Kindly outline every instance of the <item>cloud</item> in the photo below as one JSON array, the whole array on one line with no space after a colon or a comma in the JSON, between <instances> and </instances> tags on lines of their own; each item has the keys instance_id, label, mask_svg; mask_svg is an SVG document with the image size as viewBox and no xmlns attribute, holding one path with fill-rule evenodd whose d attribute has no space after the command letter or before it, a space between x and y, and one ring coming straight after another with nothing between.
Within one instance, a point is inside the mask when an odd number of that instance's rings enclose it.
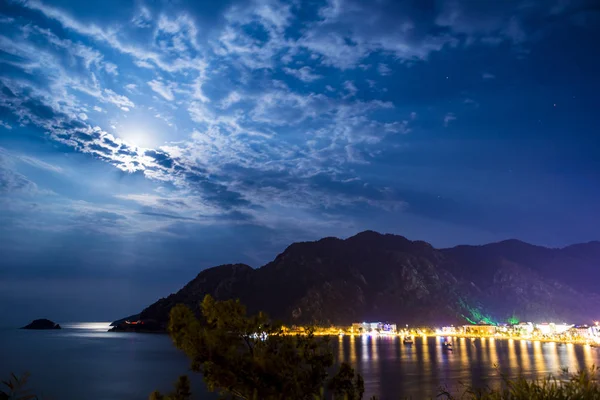
<instances>
[{"instance_id":1,"label":"cloud","mask_svg":"<svg viewBox=\"0 0 600 400\"><path fill-rule=\"evenodd\" d=\"M504 42L508 42L516 46L516 50L522 54L526 45L530 42L537 40L552 29L548 22L557 18L559 14L566 16L586 8L585 1L566 2L562 0L554 0L534 2L518 1L472 3L474 2L452 0L443 2L439 13L435 19L436 25L449 29L453 35L463 38L466 44L471 44L477 42L494 46Z\"/></svg>"},{"instance_id":2,"label":"cloud","mask_svg":"<svg viewBox=\"0 0 600 400\"><path fill-rule=\"evenodd\" d=\"M116 76L118 75L118 69L117 65L109 62L108 62L106 63L105 63L104 67L107 73Z\"/></svg>"},{"instance_id":3,"label":"cloud","mask_svg":"<svg viewBox=\"0 0 600 400\"><path fill-rule=\"evenodd\" d=\"M146 61L140 60L134 60L134 64L139 67L142 68L149 69L151 70L155 68L154 65Z\"/></svg>"},{"instance_id":4,"label":"cloud","mask_svg":"<svg viewBox=\"0 0 600 400\"><path fill-rule=\"evenodd\" d=\"M298 23L298 7L278 1L239 3L228 8L215 31L207 32L189 11L139 7L121 24L84 23L62 9L33 0L24 5L61 24L63 29L45 33L46 40L53 40L89 67L75 75L65 60L46 46L41 49L17 31L9 40L16 55L23 59L19 69L45 76L46 86L32 80L7 78L2 81L16 96L0 103L16 116L18 123L38 127L53 140L72 149L169 188L169 193L127 199L143 209L135 214L192 224L229 215L275 226L294 208L302 209L315 220L322 207L329 209L364 206L401 210L401 199L384 196L385 188L373 186L360 192L351 184L357 177L354 167L373 164L386 147L414 129L415 115L387 100L378 100L383 90L359 91L363 82L380 89L379 81L366 82L366 74L388 75L406 63L427 60L429 54L457 43L457 39L429 24L414 19L412 9L397 4L387 12L380 4L373 5L373 22L365 21L367 6L353 1L330 2L314 10L316 18ZM161 136L154 146L145 146L110 135L104 128L136 125L148 120ZM298 85L295 78L314 85ZM89 115L90 108L105 115ZM267 216L277 206L283 210ZM328 178L310 181L316 175ZM127 214L127 223L136 218Z\"/></svg>"},{"instance_id":5,"label":"cloud","mask_svg":"<svg viewBox=\"0 0 600 400\"><path fill-rule=\"evenodd\" d=\"M9 124L1 120L0 121L0 127L1 127L8 130L12 130L12 126Z\"/></svg>"},{"instance_id":6,"label":"cloud","mask_svg":"<svg viewBox=\"0 0 600 400\"><path fill-rule=\"evenodd\" d=\"M16 156L19 160L37 168L43 169L49 171L56 173L64 173L62 168L49 163L45 162L34 157L24 155Z\"/></svg>"},{"instance_id":7,"label":"cloud","mask_svg":"<svg viewBox=\"0 0 600 400\"><path fill-rule=\"evenodd\" d=\"M54 172L61 173L63 169L47 163L33 157L13 153L0 146L0 193L7 195L24 195L28 196L41 195L50 195L55 194L48 190L39 189L37 184L24 175L18 172L15 167L16 162L23 162L34 167Z\"/></svg>"},{"instance_id":8,"label":"cloud","mask_svg":"<svg viewBox=\"0 0 600 400\"><path fill-rule=\"evenodd\" d=\"M69 39L62 39L60 38L50 30L41 28L35 25L25 25L22 30L26 37L33 35L38 35L42 37L46 40L53 46L67 51L72 58L77 58L81 60L86 69L90 70L94 67L99 70L103 70L107 73L115 76L118 75L118 67L113 63L104 61L104 57L99 51L92 48L79 42L75 42Z\"/></svg>"},{"instance_id":9,"label":"cloud","mask_svg":"<svg viewBox=\"0 0 600 400\"><path fill-rule=\"evenodd\" d=\"M482 78L488 80L497 78L494 76L496 75L487 72L483 72L485 73L482 73Z\"/></svg>"},{"instance_id":10,"label":"cloud","mask_svg":"<svg viewBox=\"0 0 600 400\"><path fill-rule=\"evenodd\" d=\"M82 124L71 130L51 128L53 138L113 164L121 170L130 172L141 171L147 178L157 181L171 182L179 189L198 199L194 201L197 210L211 209L213 215L219 210L242 209L265 203L277 198L285 204L298 204L302 196L288 196L289 186L287 182L295 177L317 172L330 163L359 163L362 151L355 147L362 142L366 145L377 143L387 134L409 132L406 121L380 123L368 120L367 115L375 110L394 108L391 104L377 101L345 104L319 94L300 95L281 89L273 89L258 96L249 97L255 105L248 114L217 116L203 103L197 103L192 114L199 121L209 125L206 131L194 133L191 141L154 149L138 149L116 139L101 129ZM304 149L284 142L271 141L272 136L254 132L259 124L269 129L294 126L310 118L323 128L308 132L315 137L315 143ZM273 192L259 193L251 186L242 183L247 177L224 170L236 165L259 176L269 172L291 170L278 179ZM41 112L54 121L52 125L65 126L68 118L53 111L52 107L39 105L37 110L30 108L33 120ZM248 142L237 140L231 135L250 134L254 139ZM332 204L339 204L342 198L327 200ZM331 136L322 136L325 131L331 132ZM314 204L303 198L304 204ZM43 126L45 119L38 122Z\"/></svg>"},{"instance_id":11,"label":"cloud","mask_svg":"<svg viewBox=\"0 0 600 400\"><path fill-rule=\"evenodd\" d=\"M399 60L410 61L426 59L431 52L440 50L446 45L454 45L457 40L442 32L431 34L435 31L432 20L415 21L411 16L417 13L417 9L411 9L410 3L402 2L382 2L375 4L350 0L331 0L318 10L321 19L312 23L297 45L319 55L322 63L342 69L354 69L370 54L381 52L389 53ZM421 11L422 16L427 14Z\"/></svg>"},{"instance_id":12,"label":"cloud","mask_svg":"<svg viewBox=\"0 0 600 400\"><path fill-rule=\"evenodd\" d=\"M457 119L454 113L448 112L444 117L443 121L444 123L444 127L448 127L450 123L451 122Z\"/></svg>"},{"instance_id":13,"label":"cloud","mask_svg":"<svg viewBox=\"0 0 600 400\"><path fill-rule=\"evenodd\" d=\"M242 98L240 94L236 91L231 91L221 102L221 107L225 109L226 109L233 105L234 104L239 102Z\"/></svg>"},{"instance_id":14,"label":"cloud","mask_svg":"<svg viewBox=\"0 0 600 400\"><path fill-rule=\"evenodd\" d=\"M141 215L147 215L147 216L163 218L178 220L193 220L192 218L184 217L181 216L162 213L156 212L146 211L138 213Z\"/></svg>"},{"instance_id":15,"label":"cloud","mask_svg":"<svg viewBox=\"0 0 600 400\"><path fill-rule=\"evenodd\" d=\"M132 18L131 22L135 25L140 28L150 28L152 25L152 15L150 11L147 7L143 6L141 8L140 6L138 13Z\"/></svg>"},{"instance_id":16,"label":"cloud","mask_svg":"<svg viewBox=\"0 0 600 400\"><path fill-rule=\"evenodd\" d=\"M310 67L305 66L298 69L294 69L285 67L283 69L287 74L291 75L304 82L311 82L322 78L322 76L317 74L313 73Z\"/></svg>"},{"instance_id":17,"label":"cloud","mask_svg":"<svg viewBox=\"0 0 600 400\"><path fill-rule=\"evenodd\" d=\"M342 35L334 32L329 32L321 34L315 31L310 30L298 43L300 46L305 48L312 52L321 56L323 65L333 66L342 69L348 69L355 68L360 61L369 54L370 50L362 43L357 43L353 45L348 45Z\"/></svg>"},{"instance_id":18,"label":"cloud","mask_svg":"<svg viewBox=\"0 0 600 400\"><path fill-rule=\"evenodd\" d=\"M479 103L475 100L470 98L465 98L463 102L465 104L467 104L475 107L479 107Z\"/></svg>"},{"instance_id":19,"label":"cloud","mask_svg":"<svg viewBox=\"0 0 600 400\"><path fill-rule=\"evenodd\" d=\"M310 117L316 117L319 112L319 107L328 107L328 99L322 95L312 93L306 96L304 96L284 90L275 90L262 93L258 98L252 111L249 113L253 122L263 123L269 125L273 125L280 126L297 124L304 121Z\"/></svg>"},{"instance_id":20,"label":"cloud","mask_svg":"<svg viewBox=\"0 0 600 400\"><path fill-rule=\"evenodd\" d=\"M386 64L384 63L379 63L377 69L380 75L385 76L390 75L392 72L391 68Z\"/></svg>"},{"instance_id":21,"label":"cloud","mask_svg":"<svg viewBox=\"0 0 600 400\"><path fill-rule=\"evenodd\" d=\"M148 84L151 88L154 91L159 94L164 98L167 100L172 101L175 99L171 86L160 81L156 80L153 80L148 82Z\"/></svg>"},{"instance_id":22,"label":"cloud","mask_svg":"<svg viewBox=\"0 0 600 400\"><path fill-rule=\"evenodd\" d=\"M118 52L131 56L138 65L143 65L151 68L155 66L167 72L175 72L187 70L202 71L206 65L202 57L197 55L183 54L175 60L167 60L166 57L154 51L146 49L124 41L117 31L104 29L94 24L87 24L80 22L61 9L47 5L37 0L28 0L23 6L40 12L48 18L56 20L64 27L77 33L106 44ZM176 49L177 37L184 38L195 46L195 37L191 36L198 31L193 22L187 15L182 15L173 23L166 17L162 17L157 28L157 35L174 33L172 29L174 25L184 30L181 34L164 41L164 45L160 41L156 42L157 46L163 50L168 49Z\"/></svg>"},{"instance_id":23,"label":"cloud","mask_svg":"<svg viewBox=\"0 0 600 400\"><path fill-rule=\"evenodd\" d=\"M344 83L344 87L347 92L347 96L350 97L355 96L358 90L353 81L345 81Z\"/></svg>"},{"instance_id":24,"label":"cloud","mask_svg":"<svg viewBox=\"0 0 600 400\"><path fill-rule=\"evenodd\" d=\"M130 108L135 108L135 105L130 99L123 95L119 95L110 89L104 89L104 96L101 98L106 102L112 103L122 109L126 109L127 112Z\"/></svg>"},{"instance_id":25,"label":"cloud","mask_svg":"<svg viewBox=\"0 0 600 400\"><path fill-rule=\"evenodd\" d=\"M0 154L0 193L9 194L34 194L38 192L38 188L36 184L25 177L24 175L20 174L9 167Z\"/></svg>"},{"instance_id":26,"label":"cloud","mask_svg":"<svg viewBox=\"0 0 600 400\"><path fill-rule=\"evenodd\" d=\"M285 56L287 52L294 44L285 37L285 30L289 25L293 17L291 5L276 1L269 1L265 2L252 2L236 4L227 11L224 16L226 24L219 36L217 41L213 44L213 49L217 55L231 59L250 69L274 68L276 56ZM266 34L260 39L248 32L256 26Z\"/></svg>"},{"instance_id":27,"label":"cloud","mask_svg":"<svg viewBox=\"0 0 600 400\"><path fill-rule=\"evenodd\" d=\"M164 168L165 168L169 169L173 167L174 163L172 159L169 155L169 154L163 152L152 150L146 150L144 154L146 156L153 158L156 163Z\"/></svg>"}]
</instances>

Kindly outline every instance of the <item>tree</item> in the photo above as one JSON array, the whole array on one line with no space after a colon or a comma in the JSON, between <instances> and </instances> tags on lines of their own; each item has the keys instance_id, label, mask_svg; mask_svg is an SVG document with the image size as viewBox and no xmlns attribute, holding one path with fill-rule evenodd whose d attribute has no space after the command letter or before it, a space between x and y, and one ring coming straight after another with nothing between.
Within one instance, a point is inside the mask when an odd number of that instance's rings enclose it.
<instances>
[{"instance_id":1,"label":"tree","mask_svg":"<svg viewBox=\"0 0 600 400\"><path fill-rule=\"evenodd\" d=\"M355 373L352 367L346 363L342 363L338 372L331 380L329 383L329 388L336 398L351 400L358 400L362 399L364 392L364 381L361 375Z\"/></svg>"},{"instance_id":2,"label":"tree","mask_svg":"<svg viewBox=\"0 0 600 400\"><path fill-rule=\"evenodd\" d=\"M281 324L274 323L263 313L247 317L245 308L238 300L217 301L207 294L201 304L202 321L198 319L190 309L182 305L175 306L170 312L169 332L176 347L184 351L191 360L191 370L202 373L209 390L219 392L224 398L256 400L275 400L280 399L313 400L323 397L326 386L337 399L361 400L365 387L362 379L348 364L342 364L338 372L328 381L328 371L335 364L329 338L317 338L310 329L307 335L284 335Z\"/></svg>"},{"instance_id":3,"label":"tree","mask_svg":"<svg viewBox=\"0 0 600 400\"><path fill-rule=\"evenodd\" d=\"M179 377L177 382L175 384L175 390L169 394L163 396L160 392L156 391L151 394L149 400L190 400L191 398L190 382L188 377L184 375Z\"/></svg>"},{"instance_id":4,"label":"tree","mask_svg":"<svg viewBox=\"0 0 600 400\"><path fill-rule=\"evenodd\" d=\"M0 400L37 400L38 397L30 393L26 388L29 375L30 374L26 374L21 377L20 378L13 373L10 378L6 381L2 381L3 386L5 386L8 391L0 390Z\"/></svg>"}]
</instances>

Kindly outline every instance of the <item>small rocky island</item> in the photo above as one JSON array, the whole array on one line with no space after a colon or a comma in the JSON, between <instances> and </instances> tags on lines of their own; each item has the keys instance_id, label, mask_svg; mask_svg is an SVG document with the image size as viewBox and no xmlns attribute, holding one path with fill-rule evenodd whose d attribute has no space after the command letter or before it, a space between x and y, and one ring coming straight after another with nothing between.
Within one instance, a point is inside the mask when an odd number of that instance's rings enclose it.
<instances>
[{"instance_id":1,"label":"small rocky island","mask_svg":"<svg viewBox=\"0 0 600 400\"><path fill-rule=\"evenodd\" d=\"M29 324L21 328L22 329L40 330L57 329L61 329L61 326L59 324L47 319L36 319Z\"/></svg>"}]
</instances>

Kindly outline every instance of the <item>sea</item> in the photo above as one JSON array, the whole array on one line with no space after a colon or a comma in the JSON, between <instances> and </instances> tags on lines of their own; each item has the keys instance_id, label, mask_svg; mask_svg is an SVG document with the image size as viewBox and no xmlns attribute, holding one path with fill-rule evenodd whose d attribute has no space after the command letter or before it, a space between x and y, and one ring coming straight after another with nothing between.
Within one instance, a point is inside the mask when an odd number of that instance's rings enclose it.
<instances>
[{"instance_id":1,"label":"sea","mask_svg":"<svg viewBox=\"0 0 600 400\"><path fill-rule=\"evenodd\" d=\"M217 399L216 395L207 391L199 375L189 371L189 362L183 353L174 348L169 337L161 334L110 333L108 322L61 323L62 330L37 331L14 329L0 329L0 381L8 378L11 372L18 374L29 372L29 387L43 400L146 400L153 390L168 391L179 375L189 374L195 399ZM361 373L365 381L365 400L376 394L381 400L406 398L417 399L433 399L444 389L459 395L468 385L498 387L503 376L514 377L520 374L530 378L542 377L548 374L560 375L564 368L573 371L600 364L600 349L591 346L534 341L453 338L453 352L443 349L443 337L416 338L413 344L404 344L399 337L344 336L334 338L333 347L338 362L347 361Z\"/></svg>"}]
</instances>

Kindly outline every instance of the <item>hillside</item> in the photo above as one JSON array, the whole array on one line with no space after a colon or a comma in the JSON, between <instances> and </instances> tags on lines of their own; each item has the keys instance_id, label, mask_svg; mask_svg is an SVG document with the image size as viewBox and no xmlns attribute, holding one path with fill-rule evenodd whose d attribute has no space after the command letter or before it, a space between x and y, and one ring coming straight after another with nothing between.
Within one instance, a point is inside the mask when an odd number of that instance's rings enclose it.
<instances>
[{"instance_id":1,"label":"hillside","mask_svg":"<svg viewBox=\"0 0 600 400\"><path fill-rule=\"evenodd\" d=\"M197 310L198 303L206 293L218 299L239 298L251 312L263 310L273 317L292 324L345 324L365 320L386 320L404 324L433 324L478 322L487 316L495 321L504 321L513 315L521 320L564 320L583 322L599 317L600 297L594 284L583 275L600 265L597 242L572 246L562 249L549 249L517 241L507 241L481 246L463 246L439 250L425 242L409 240L401 236L365 231L347 239L326 238L313 242L294 243L271 262L257 269L241 264L224 265L204 270L178 292L156 302L141 312L140 318L156 320L163 324L167 321L169 309L178 303L184 303Z\"/></svg>"}]
</instances>

